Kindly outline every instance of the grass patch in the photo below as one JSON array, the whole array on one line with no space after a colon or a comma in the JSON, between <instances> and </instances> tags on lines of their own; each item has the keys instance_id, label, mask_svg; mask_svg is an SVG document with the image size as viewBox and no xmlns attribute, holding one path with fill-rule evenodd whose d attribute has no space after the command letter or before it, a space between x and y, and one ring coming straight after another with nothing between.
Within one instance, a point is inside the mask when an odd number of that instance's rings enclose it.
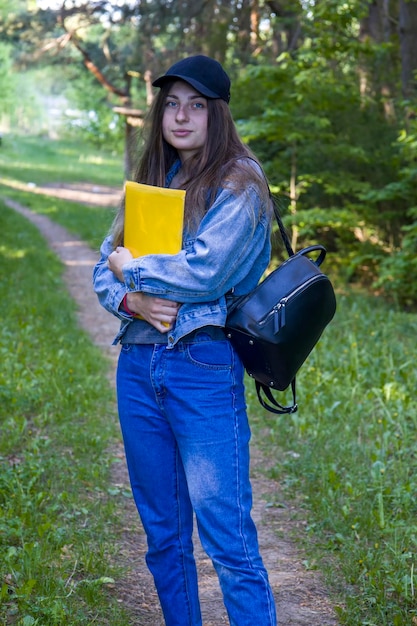
<instances>
[{"instance_id":1,"label":"grass patch","mask_svg":"<svg viewBox=\"0 0 417 626\"><path fill-rule=\"evenodd\" d=\"M54 141L46 137L16 136L9 134L4 134L0 150L0 163L1 181L7 184L7 180L43 185L58 182L85 182L120 187L123 183L123 156L116 153L106 153L102 150L98 151L94 147L87 145L80 145L79 141L64 140Z\"/></svg>"},{"instance_id":2,"label":"grass patch","mask_svg":"<svg viewBox=\"0 0 417 626\"><path fill-rule=\"evenodd\" d=\"M417 623L416 568L417 528L417 401L416 396L417 380L416 359L417 315L395 311L382 301L357 295L340 297L336 317L307 361L298 378L300 411L289 417L277 418L260 411L252 394L251 407L258 443L278 460L270 474L283 485L289 497L297 497L309 521L305 538L310 553L311 565L324 567L332 583L343 596L344 609L339 609L341 623L351 625L403 625ZM325 566L330 554L332 558L331 567Z\"/></svg>"},{"instance_id":3,"label":"grass patch","mask_svg":"<svg viewBox=\"0 0 417 626\"><path fill-rule=\"evenodd\" d=\"M94 250L98 250L113 220L115 213L111 208L88 206L40 194L35 194L28 192L15 190L9 187L0 187L0 196L7 197L18 202L35 213L44 215L53 221L59 224L88 244Z\"/></svg>"},{"instance_id":4,"label":"grass patch","mask_svg":"<svg viewBox=\"0 0 417 626\"><path fill-rule=\"evenodd\" d=\"M0 416L2 437L0 443L0 572L0 623L5 624L55 626L96 623L117 626L128 624L118 603L112 601L109 590L118 574L114 549L119 505L109 492L109 445L119 433L115 416L114 395L109 388L106 373L109 364L77 326L74 304L62 285L62 265L47 248L37 230L22 217L0 204L1 239L0 252L2 271L0 306L2 324L0 328Z\"/></svg>"},{"instance_id":5,"label":"grass patch","mask_svg":"<svg viewBox=\"0 0 417 626\"><path fill-rule=\"evenodd\" d=\"M19 202L33 211L45 215L85 241L94 249L98 249L113 219L117 206L114 210L104 207L92 207L16 188L21 183L33 183L40 186L56 182L79 183L86 182L99 185L111 185L121 189L123 184L123 161L121 155L98 153L91 147L80 147L79 142L61 141L53 141L40 137L27 137L4 135L0 151L0 194Z\"/></svg>"}]
</instances>

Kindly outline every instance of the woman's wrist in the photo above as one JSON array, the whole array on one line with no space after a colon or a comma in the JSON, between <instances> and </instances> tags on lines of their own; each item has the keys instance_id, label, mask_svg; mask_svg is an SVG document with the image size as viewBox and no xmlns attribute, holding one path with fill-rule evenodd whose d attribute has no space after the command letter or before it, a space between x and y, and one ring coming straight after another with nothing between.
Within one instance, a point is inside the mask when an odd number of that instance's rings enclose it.
<instances>
[{"instance_id":1,"label":"woman's wrist","mask_svg":"<svg viewBox=\"0 0 417 626\"><path fill-rule=\"evenodd\" d=\"M128 315L135 316L136 314L136 313L132 311L129 307L127 303L127 294L126 293L122 301L122 305L124 310Z\"/></svg>"}]
</instances>

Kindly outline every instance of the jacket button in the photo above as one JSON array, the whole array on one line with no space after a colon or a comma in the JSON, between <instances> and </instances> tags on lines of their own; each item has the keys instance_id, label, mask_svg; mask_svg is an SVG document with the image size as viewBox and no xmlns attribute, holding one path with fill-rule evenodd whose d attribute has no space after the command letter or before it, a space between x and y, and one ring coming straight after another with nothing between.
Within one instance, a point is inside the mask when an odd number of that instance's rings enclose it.
<instances>
[{"instance_id":1,"label":"jacket button","mask_svg":"<svg viewBox=\"0 0 417 626\"><path fill-rule=\"evenodd\" d=\"M131 289L134 289L135 288L135 284L133 280L134 279L131 279L130 284L131 285L129 285Z\"/></svg>"}]
</instances>

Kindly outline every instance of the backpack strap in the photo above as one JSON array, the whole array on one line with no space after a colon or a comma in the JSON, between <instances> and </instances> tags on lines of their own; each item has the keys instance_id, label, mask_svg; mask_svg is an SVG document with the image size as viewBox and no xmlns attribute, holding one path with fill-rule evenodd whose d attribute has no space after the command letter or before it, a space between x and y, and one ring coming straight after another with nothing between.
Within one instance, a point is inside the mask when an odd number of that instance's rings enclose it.
<instances>
[{"instance_id":1,"label":"backpack strap","mask_svg":"<svg viewBox=\"0 0 417 626\"><path fill-rule=\"evenodd\" d=\"M298 410L298 406L296 402L296 379L295 376L291 383L292 394L293 398L293 405L284 407L273 397L271 388L255 380L256 389L259 402L265 409L276 414L289 414L294 413ZM266 181L268 187L270 200L273 208L274 214L280 233L283 242L289 257L294 256L295 253L291 245L289 238L282 221L276 199L272 195L266 175L262 168L261 169L262 173ZM262 392L265 395L270 404L269 405L262 396ZM246 157L252 160L260 167L256 160L251 157Z\"/></svg>"},{"instance_id":2,"label":"backpack strap","mask_svg":"<svg viewBox=\"0 0 417 626\"><path fill-rule=\"evenodd\" d=\"M282 221L279 211L276 199L274 198L270 189L267 177L263 169L257 161L252 157L247 155L243 155L239 158L246 158L254 162L261 171L268 187L270 199L271 203L273 207L275 218L277 222L282 239L289 257L294 256L294 250L293 250L288 236Z\"/></svg>"},{"instance_id":3,"label":"backpack strap","mask_svg":"<svg viewBox=\"0 0 417 626\"><path fill-rule=\"evenodd\" d=\"M270 197L274 212L275 218L277 222L282 239L289 257L294 256L294 251L292 248L289 238L282 221L276 201L270 191Z\"/></svg>"},{"instance_id":4,"label":"backpack strap","mask_svg":"<svg viewBox=\"0 0 417 626\"><path fill-rule=\"evenodd\" d=\"M285 407L280 404L276 400L273 396L271 388L255 380L256 389L259 401L262 406L267 410L276 414L289 414L294 413L298 410L298 406L296 402L296 378L294 378L291 383L291 386L293 398L293 405ZM262 396L262 392L264 393L267 399L271 404L268 404Z\"/></svg>"}]
</instances>

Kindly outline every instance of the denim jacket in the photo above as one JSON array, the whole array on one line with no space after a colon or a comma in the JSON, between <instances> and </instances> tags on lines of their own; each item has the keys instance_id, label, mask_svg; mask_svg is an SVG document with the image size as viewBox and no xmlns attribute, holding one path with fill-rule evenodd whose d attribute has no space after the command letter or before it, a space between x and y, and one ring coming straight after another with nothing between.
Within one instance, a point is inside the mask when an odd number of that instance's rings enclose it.
<instances>
[{"instance_id":1,"label":"denim jacket","mask_svg":"<svg viewBox=\"0 0 417 626\"><path fill-rule=\"evenodd\" d=\"M226 294L232 292L236 296L248 293L256 286L269 262L271 249L270 240L270 211L262 204L256 185L248 185L245 191L237 195L228 189L219 190L215 200L203 218L195 235L184 231L182 251L174 255L155 254L132 259L123 266L124 282L119 281L107 266L107 259L113 248L111 235L105 239L100 249L101 257L93 272L94 289L102 306L121 320L121 327L113 343L119 343L133 317L124 312L121 303L127 292L140 292L181 303L174 327L168 333L168 348L172 348L182 337L199 328L208 325L224 327L227 313Z\"/></svg>"}]
</instances>

